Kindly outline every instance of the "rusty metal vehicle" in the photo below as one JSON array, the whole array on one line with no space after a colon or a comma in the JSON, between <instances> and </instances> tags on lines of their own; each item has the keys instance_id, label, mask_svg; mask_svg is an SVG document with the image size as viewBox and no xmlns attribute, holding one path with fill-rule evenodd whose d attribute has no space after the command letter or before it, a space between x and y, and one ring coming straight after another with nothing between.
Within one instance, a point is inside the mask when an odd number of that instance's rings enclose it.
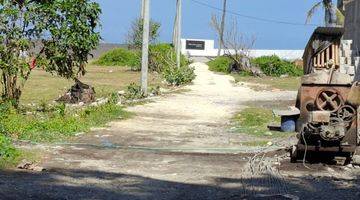
<instances>
[{"instance_id":1,"label":"rusty metal vehicle","mask_svg":"<svg viewBox=\"0 0 360 200\"><path fill-rule=\"evenodd\" d=\"M354 79L354 74L343 69L343 65L346 52L341 47L341 41L344 30L341 28L317 28L312 36L306 48L304 56L304 71L305 75L302 78L302 84L299 90L297 100L296 106L300 111L300 115L297 121L296 129L297 129L298 144L293 147L291 153L291 161L294 162L303 158L305 152L325 152L329 155L340 156L350 160L359 145L360 139L360 117L358 101L359 85ZM355 101L351 100L355 96Z\"/></svg>"}]
</instances>

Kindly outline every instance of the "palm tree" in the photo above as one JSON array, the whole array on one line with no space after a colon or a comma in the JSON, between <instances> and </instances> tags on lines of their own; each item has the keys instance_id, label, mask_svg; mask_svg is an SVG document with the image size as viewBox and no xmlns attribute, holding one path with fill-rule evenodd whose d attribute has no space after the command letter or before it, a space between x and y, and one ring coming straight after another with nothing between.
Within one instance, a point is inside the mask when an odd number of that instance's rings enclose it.
<instances>
[{"instance_id":1,"label":"palm tree","mask_svg":"<svg viewBox=\"0 0 360 200\"><path fill-rule=\"evenodd\" d=\"M337 25L342 25L344 18L344 17L340 10L333 4L332 0L321 0L321 1L317 3L308 11L307 16L307 23L309 22L318 9L322 7L325 11L325 19L324 19L326 28L327 27L333 27Z\"/></svg>"}]
</instances>

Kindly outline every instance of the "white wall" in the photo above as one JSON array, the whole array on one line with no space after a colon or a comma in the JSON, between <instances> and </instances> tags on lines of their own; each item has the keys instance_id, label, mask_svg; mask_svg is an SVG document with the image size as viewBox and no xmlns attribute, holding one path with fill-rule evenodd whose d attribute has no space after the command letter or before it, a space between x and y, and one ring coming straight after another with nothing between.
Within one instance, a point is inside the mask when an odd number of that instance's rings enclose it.
<instances>
[{"instance_id":1,"label":"white wall","mask_svg":"<svg viewBox=\"0 0 360 200\"><path fill-rule=\"evenodd\" d=\"M192 39L183 39L181 40L182 46L182 53L190 57L216 57L218 54L218 49L214 49L214 40ZM251 50L250 52L250 56L253 57L267 56L276 55L283 59L290 60L302 59L303 54L305 50ZM204 41L205 43L205 50L192 50L186 49L186 42L187 40L191 40ZM224 52L224 51L220 52L223 56ZM230 50L230 52L234 52L234 50Z\"/></svg>"}]
</instances>

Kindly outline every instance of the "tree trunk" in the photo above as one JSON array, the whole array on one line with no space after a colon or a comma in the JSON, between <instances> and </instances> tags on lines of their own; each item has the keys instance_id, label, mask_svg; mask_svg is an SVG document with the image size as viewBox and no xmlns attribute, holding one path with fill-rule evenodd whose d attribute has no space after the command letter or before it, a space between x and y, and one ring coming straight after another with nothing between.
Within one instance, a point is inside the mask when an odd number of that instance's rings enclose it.
<instances>
[{"instance_id":1,"label":"tree trunk","mask_svg":"<svg viewBox=\"0 0 360 200\"><path fill-rule=\"evenodd\" d=\"M21 89L18 87L17 82L17 77L16 75L12 75L6 72L3 72L2 76L3 80L2 97L4 101L11 102L14 107L17 108L18 108L19 102L19 100L21 96Z\"/></svg>"}]
</instances>

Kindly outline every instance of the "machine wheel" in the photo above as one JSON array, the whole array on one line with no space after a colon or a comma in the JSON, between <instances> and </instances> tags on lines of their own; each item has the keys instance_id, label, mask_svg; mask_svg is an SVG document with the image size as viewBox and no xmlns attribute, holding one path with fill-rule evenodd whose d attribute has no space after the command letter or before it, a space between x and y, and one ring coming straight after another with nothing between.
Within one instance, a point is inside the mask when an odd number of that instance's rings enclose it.
<instances>
[{"instance_id":1,"label":"machine wheel","mask_svg":"<svg viewBox=\"0 0 360 200\"><path fill-rule=\"evenodd\" d=\"M340 118L345 122L352 122L356 115L356 111L352 106L348 105L345 105L341 107L337 112L337 116Z\"/></svg>"},{"instance_id":2,"label":"machine wheel","mask_svg":"<svg viewBox=\"0 0 360 200\"><path fill-rule=\"evenodd\" d=\"M344 105L344 101L341 95L335 90L331 89L327 89L325 90L321 90L317 96L316 100L316 104L317 108L323 111L327 111L334 112L338 111L340 107Z\"/></svg>"},{"instance_id":3,"label":"machine wheel","mask_svg":"<svg viewBox=\"0 0 360 200\"><path fill-rule=\"evenodd\" d=\"M297 147L294 145L293 145L290 151L290 162L292 163L296 163L298 160L298 154Z\"/></svg>"}]
</instances>

